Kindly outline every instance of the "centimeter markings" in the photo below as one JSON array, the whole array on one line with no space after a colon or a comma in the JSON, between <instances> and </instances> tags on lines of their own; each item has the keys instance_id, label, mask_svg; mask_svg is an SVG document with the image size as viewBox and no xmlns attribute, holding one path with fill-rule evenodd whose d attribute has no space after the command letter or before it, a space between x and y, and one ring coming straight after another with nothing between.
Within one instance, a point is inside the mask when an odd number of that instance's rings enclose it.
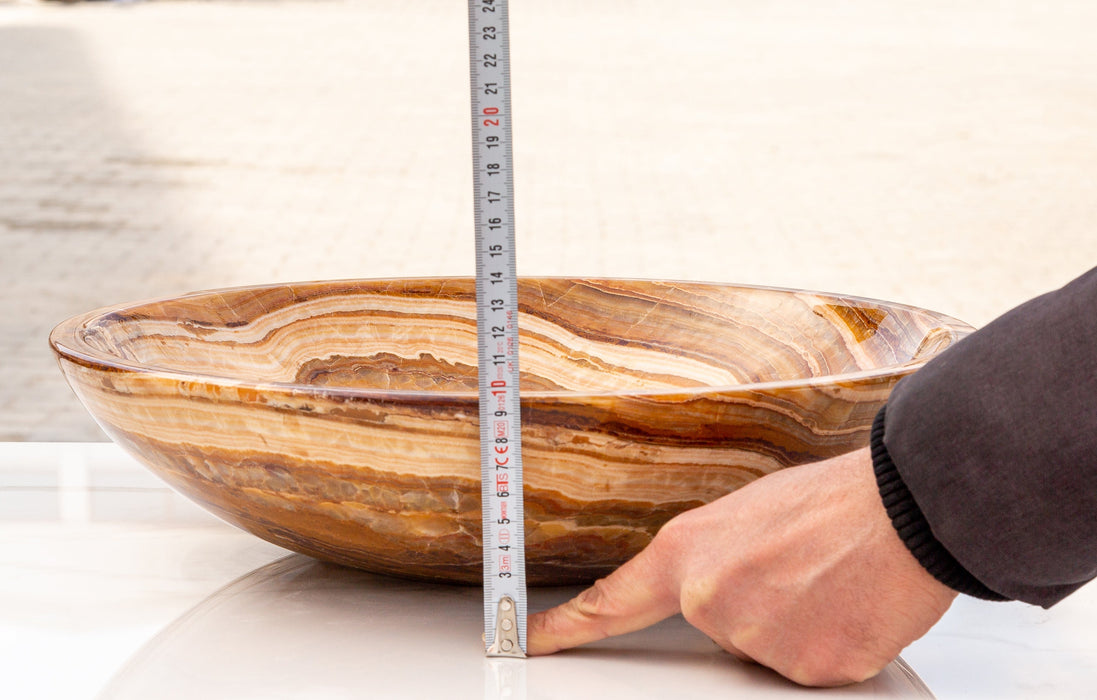
<instances>
[{"instance_id":1,"label":"centimeter markings","mask_svg":"<svg viewBox=\"0 0 1097 700\"><path fill-rule=\"evenodd\" d=\"M507 0L469 0L470 71L476 242L477 309L484 575L485 646L488 656L523 656L526 645L526 605L523 490L519 391L517 282L515 246L508 20Z\"/></svg>"}]
</instances>

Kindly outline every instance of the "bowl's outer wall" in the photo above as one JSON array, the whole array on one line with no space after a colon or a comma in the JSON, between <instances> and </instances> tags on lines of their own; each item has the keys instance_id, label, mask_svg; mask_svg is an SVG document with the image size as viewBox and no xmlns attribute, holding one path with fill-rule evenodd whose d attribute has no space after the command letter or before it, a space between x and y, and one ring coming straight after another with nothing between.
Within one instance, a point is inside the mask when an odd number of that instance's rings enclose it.
<instances>
[{"instance_id":1,"label":"bowl's outer wall","mask_svg":"<svg viewBox=\"0 0 1097 700\"><path fill-rule=\"evenodd\" d=\"M387 574L469 583L480 582L481 532L478 409L476 395L426 392L385 396L274 383L234 382L157 370L121 367L70 351L93 315L58 326L51 339L69 384L106 433L172 486L226 520L272 542L318 558ZM527 571L531 584L579 583L605 575L642 549L666 521L682 511L707 503L773 470L840 454L865 444L872 419L898 380L967 332L964 326L943 317L918 331L910 362L883 373L862 373L821 381L630 394L531 393L522 399Z\"/></svg>"}]
</instances>

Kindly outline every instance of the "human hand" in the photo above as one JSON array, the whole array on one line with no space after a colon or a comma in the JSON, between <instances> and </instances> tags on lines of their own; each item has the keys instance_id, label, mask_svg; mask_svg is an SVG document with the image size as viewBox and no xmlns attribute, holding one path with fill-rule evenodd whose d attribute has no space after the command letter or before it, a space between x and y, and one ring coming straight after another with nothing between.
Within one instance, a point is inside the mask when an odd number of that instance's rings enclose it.
<instances>
[{"instance_id":1,"label":"human hand","mask_svg":"<svg viewBox=\"0 0 1097 700\"><path fill-rule=\"evenodd\" d=\"M877 490L868 448L825 461L778 471L708 505L686 512L668 522L644 551L570 602L528 618L528 653L542 655L643 628L677 613L739 659L756 661L803 685L837 685L864 680L877 674L910 643L924 634L945 612L957 594L933 578L912 556L893 528Z\"/></svg>"}]
</instances>

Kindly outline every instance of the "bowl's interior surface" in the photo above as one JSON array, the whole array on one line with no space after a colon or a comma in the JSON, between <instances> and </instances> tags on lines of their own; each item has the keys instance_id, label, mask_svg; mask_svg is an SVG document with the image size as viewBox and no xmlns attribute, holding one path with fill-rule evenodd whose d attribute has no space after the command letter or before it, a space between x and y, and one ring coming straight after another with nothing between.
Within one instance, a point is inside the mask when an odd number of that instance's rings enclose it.
<instances>
[{"instance_id":1,"label":"bowl's interior surface","mask_svg":"<svg viewBox=\"0 0 1097 700\"><path fill-rule=\"evenodd\" d=\"M698 283L621 280L574 280L552 278L519 280L522 390L529 392L652 392L803 379L882 369L910 363L952 339L951 319L924 310L860 299L774 289ZM83 348L107 364L248 382L320 385L370 390L475 393L477 363L475 289L472 279L373 280L277 285L216 291L134 305L91 317L78 334Z\"/></svg>"}]
</instances>

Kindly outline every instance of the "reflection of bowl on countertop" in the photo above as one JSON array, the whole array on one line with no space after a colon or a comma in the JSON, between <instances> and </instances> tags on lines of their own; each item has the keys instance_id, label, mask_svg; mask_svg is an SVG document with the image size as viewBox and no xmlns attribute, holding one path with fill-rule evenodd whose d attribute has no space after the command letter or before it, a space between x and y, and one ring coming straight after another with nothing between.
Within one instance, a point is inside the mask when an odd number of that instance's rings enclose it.
<instances>
[{"instance_id":1,"label":"reflection of bowl on countertop","mask_svg":"<svg viewBox=\"0 0 1097 700\"><path fill-rule=\"evenodd\" d=\"M683 696L778 700L818 700L820 690L799 686L756 664L739 663L678 615L632 635L608 639L565 653L517 663L510 659L485 659L478 637L483 631L483 597L476 588L401 581L291 555L261 567L218 590L162 630L136 653L98 694L99 700L140 700L349 697L392 698L520 698L528 696L545 700L601 697L640 700ZM877 676L861 684L826 690L826 700L837 698L933 698L933 694L902 659L895 660ZM539 610L562 602L581 589L564 587L530 591L530 604Z\"/></svg>"},{"instance_id":2,"label":"reflection of bowl on countertop","mask_svg":"<svg viewBox=\"0 0 1097 700\"><path fill-rule=\"evenodd\" d=\"M322 282L219 290L90 312L60 324L50 338L70 385L108 434L176 488L223 518L276 544L326 560L384 573L474 583L480 581L480 501L474 281L461 278ZM519 286L527 571L532 584L580 582L605 574L641 549L666 520L777 469L838 454L865 444L871 420L896 382L972 330L955 319L903 305L809 292L701 283L613 280L521 279Z\"/></svg>"}]
</instances>

